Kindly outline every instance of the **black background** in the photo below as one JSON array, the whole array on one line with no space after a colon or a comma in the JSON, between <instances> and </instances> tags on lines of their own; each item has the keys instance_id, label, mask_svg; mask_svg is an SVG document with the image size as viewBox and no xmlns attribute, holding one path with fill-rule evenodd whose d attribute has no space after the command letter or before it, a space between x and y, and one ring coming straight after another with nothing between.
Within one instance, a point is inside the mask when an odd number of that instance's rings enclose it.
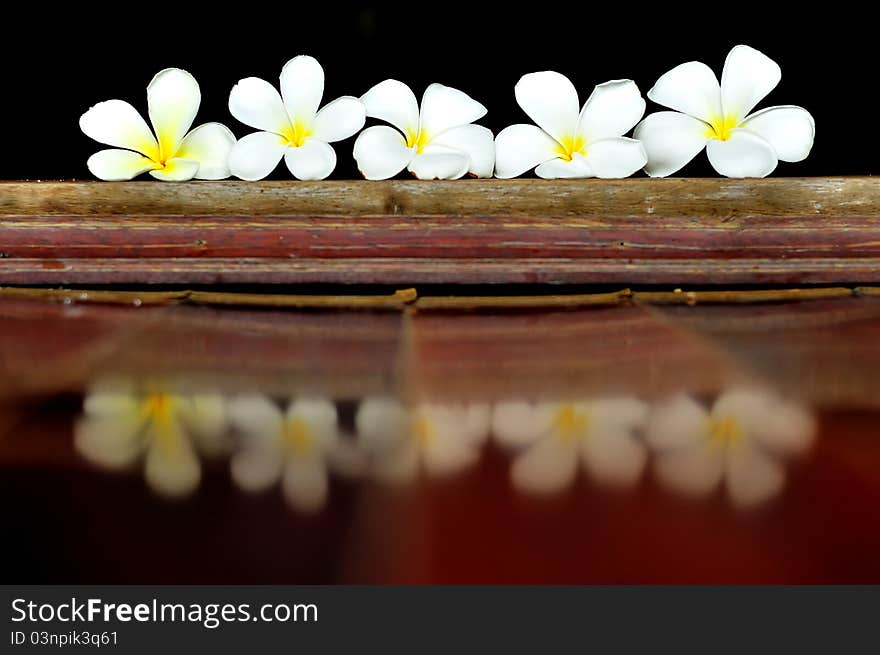
<instances>
[{"instance_id":1,"label":"black background","mask_svg":"<svg viewBox=\"0 0 880 655\"><path fill-rule=\"evenodd\" d=\"M73 3L61 7L32 3L15 18L8 17L0 44L4 73L3 124L5 153L0 159L0 179L90 178L85 159L102 146L83 136L77 118L95 102L112 98L126 99L146 116L146 85L157 71L174 65L192 72L201 85L203 101L196 123L221 120L240 137L254 130L233 120L226 109L229 90L241 77L258 76L276 84L283 64L298 53L316 56L326 71L325 103L342 94L360 95L374 84L391 76L409 84L419 98L427 83L438 81L464 90L490 108L482 123L496 132L511 123L528 121L515 102L512 88L522 74L552 68L572 78L584 101L595 84L615 78L633 78L645 94L660 74L691 58L708 63L719 75L728 50L738 43L747 43L774 58L783 68L782 82L760 106L794 104L806 107L817 121L817 138L811 157L799 164L780 164L776 176L878 173L875 91L877 85L874 20L842 3L823 5L821 13L803 3L788 5L764 2L687 4L660 1L648 7L622 2L488 4L434 1L399 4L319 2L237 3L227 6L175 2L119 3L99 8ZM339 162L333 178L357 177L349 140L336 145ZM682 170L681 175L714 175L703 154ZM272 177L286 179L290 175L282 165ZM648 112L661 109L649 101Z\"/></svg>"}]
</instances>

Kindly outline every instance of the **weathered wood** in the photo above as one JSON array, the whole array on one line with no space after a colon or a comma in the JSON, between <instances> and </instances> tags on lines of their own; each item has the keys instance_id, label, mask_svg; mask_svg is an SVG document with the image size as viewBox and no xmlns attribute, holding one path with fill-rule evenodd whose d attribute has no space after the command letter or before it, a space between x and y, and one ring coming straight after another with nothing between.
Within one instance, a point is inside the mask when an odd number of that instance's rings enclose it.
<instances>
[{"instance_id":1,"label":"weathered wood","mask_svg":"<svg viewBox=\"0 0 880 655\"><path fill-rule=\"evenodd\" d=\"M351 283L401 285L435 283L650 283L675 284L880 282L880 179L836 178L576 180L466 180L451 182L387 181L160 183L0 182L0 284L169 283Z\"/></svg>"},{"instance_id":2,"label":"weathered wood","mask_svg":"<svg viewBox=\"0 0 880 655\"><path fill-rule=\"evenodd\" d=\"M286 260L181 258L175 259L0 259L0 282L7 284L136 284L149 283L168 284L299 283L362 284L366 283L389 285L447 283L488 284L496 283L529 284L777 284L880 283L880 258L839 258L818 259L742 260L696 259L692 260L538 259L449 259L428 261L415 258L339 260L328 259Z\"/></svg>"}]
</instances>

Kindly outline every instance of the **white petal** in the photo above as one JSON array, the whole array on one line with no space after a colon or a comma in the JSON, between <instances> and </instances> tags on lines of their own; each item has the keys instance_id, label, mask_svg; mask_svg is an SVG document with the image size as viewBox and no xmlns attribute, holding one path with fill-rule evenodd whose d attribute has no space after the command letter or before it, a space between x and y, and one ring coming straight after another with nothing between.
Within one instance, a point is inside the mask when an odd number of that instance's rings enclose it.
<instances>
[{"instance_id":1,"label":"white petal","mask_svg":"<svg viewBox=\"0 0 880 655\"><path fill-rule=\"evenodd\" d=\"M334 149L328 144L314 138L309 138L301 147L289 147L285 152L285 161L290 171L298 180L322 180L329 176L336 167L336 155Z\"/></svg>"},{"instance_id":2,"label":"white petal","mask_svg":"<svg viewBox=\"0 0 880 655\"><path fill-rule=\"evenodd\" d=\"M354 143L353 154L359 169L366 179L373 180L387 179L397 174L407 166L413 157L413 150L407 147L401 133L387 126L373 126L360 133Z\"/></svg>"},{"instance_id":3,"label":"white petal","mask_svg":"<svg viewBox=\"0 0 880 655\"><path fill-rule=\"evenodd\" d=\"M206 180L216 180L228 178L230 174L228 164L229 154L236 141L232 132L225 126L219 123L206 123L192 130L183 140L178 151L178 157L199 162L199 168L195 178Z\"/></svg>"},{"instance_id":4,"label":"white petal","mask_svg":"<svg viewBox=\"0 0 880 655\"><path fill-rule=\"evenodd\" d=\"M283 493L285 498L293 509L303 512L314 512L319 510L325 505L328 493L329 482L326 467L322 459L310 457L290 457L285 467L282 485Z\"/></svg>"},{"instance_id":5,"label":"white petal","mask_svg":"<svg viewBox=\"0 0 880 655\"><path fill-rule=\"evenodd\" d=\"M172 421L167 425L158 426L152 425L149 429L151 436L145 462L145 476L151 488L162 495L177 497L188 495L196 489L200 480L200 465L196 452L176 421Z\"/></svg>"},{"instance_id":6,"label":"white petal","mask_svg":"<svg viewBox=\"0 0 880 655\"><path fill-rule=\"evenodd\" d=\"M468 124L484 116L487 112L486 107L472 98L467 94L457 89L433 82L426 89L422 98L420 117L420 131L424 131L428 135L428 139L432 140L447 130Z\"/></svg>"},{"instance_id":7,"label":"white petal","mask_svg":"<svg viewBox=\"0 0 880 655\"><path fill-rule=\"evenodd\" d=\"M687 394L679 394L671 398L656 403L647 418L645 437L648 443L654 448L662 450L696 446L708 437L707 430L708 412Z\"/></svg>"},{"instance_id":8,"label":"white petal","mask_svg":"<svg viewBox=\"0 0 880 655\"><path fill-rule=\"evenodd\" d=\"M636 398L620 397L610 397L596 400L590 403L588 409L590 416L590 429L598 434L613 433L620 433L627 434L646 425L649 413L649 406L644 402Z\"/></svg>"},{"instance_id":9,"label":"white petal","mask_svg":"<svg viewBox=\"0 0 880 655\"><path fill-rule=\"evenodd\" d=\"M625 137L613 137L590 143L587 147L586 160L596 177L608 179L629 177L646 165L648 160L644 146L640 141Z\"/></svg>"},{"instance_id":10,"label":"white petal","mask_svg":"<svg viewBox=\"0 0 880 655\"><path fill-rule=\"evenodd\" d=\"M158 73L147 87L147 94L150 119L158 140L161 154L163 159L178 157L178 149L182 140L191 127L200 106L201 96L199 86L194 77L186 71L175 68L169 68Z\"/></svg>"},{"instance_id":11,"label":"white petal","mask_svg":"<svg viewBox=\"0 0 880 655\"><path fill-rule=\"evenodd\" d=\"M420 180L442 179L459 179L467 173L470 163L470 159L466 153L451 151L444 152L427 152L415 155L407 168Z\"/></svg>"},{"instance_id":12,"label":"white petal","mask_svg":"<svg viewBox=\"0 0 880 655\"><path fill-rule=\"evenodd\" d=\"M365 107L360 100L351 96L342 96L329 103L320 110L315 117L312 137L327 143L331 143L345 139L353 135L363 128L365 121Z\"/></svg>"},{"instance_id":13,"label":"white petal","mask_svg":"<svg viewBox=\"0 0 880 655\"><path fill-rule=\"evenodd\" d=\"M727 55L722 74L721 85L722 104L725 115L735 117L738 121L743 119L760 101L776 87L781 78L781 70L778 64L756 49L743 45L737 45Z\"/></svg>"},{"instance_id":14,"label":"white petal","mask_svg":"<svg viewBox=\"0 0 880 655\"><path fill-rule=\"evenodd\" d=\"M637 86L632 80L614 80L596 86L593 92L584 105L579 118L578 133L583 136L588 144L605 138L622 136L628 132L640 121L644 114L646 103Z\"/></svg>"},{"instance_id":15,"label":"white petal","mask_svg":"<svg viewBox=\"0 0 880 655\"><path fill-rule=\"evenodd\" d=\"M259 78L251 77L240 80L231 90L229 100L229 111L236 119L245 124L260 130L281 134L285 130L290 129L291 125L280 94L271 84Z\"/></svg>"},{"instance_id":16,"label":"white petal","mask_svg":"<svg viewBox=\"0 0 880 655\"><path fill-rule=\"evenodd\" d=\"M515 86L515 94L518 104L534 122L548 134L558 141L574 136L577 129L580 108L576 89L567 77L551 70L524 75Z\"/></svg>"},{"instance_id":17,"label":"white petal","mask_svg":"<svg viewBox=\"0 0 880 655\"><path fill-rule=\"evenodd\" d=\"M442 405L421 405L414 410L415 421L422 421L427 425L430 432L427 440L421 442L426 471L431 475L446 475L456 473L475 463L479 457L481 439L475 439L476 435L468 433L467 416L459 407ZM411 440L418 440L418 436L412 435Z\"/></svg>"},{"instance_id":18,"label":"white petal","mask_svg":"<svg viewBox=\"0 0 880 655\"><path fill-rule=\"evenodd\" d=\"M709 123L722 116L721 90L716 75L707 65L700 62L692 61L680 65L662 75L648 93L648 98L657 103L684 113Z\"/></svg>"},{"instance_id":19,"label":"white petal","mask_svg":"<svg viewBox=\"0 0 880 655\"><path fill-rule=\"evenodd\" d=\"M125 389L116 390L115 385L108 390L97 390L90 393L83 400L83 412L90 417L120 417L135 416L138 410L138 398L132 391Z\"/></svg>"},{"instance_id":20,"label":"white petal","mask_svg":"<svg viewBox=\"0 0 880 655\"><path fill-rule=\"evenodd\" d=\"M706 131L710 129L707 124L690 116L677 112L662 111L649 115L635 128L634 138L640 141L644 147L648 160L645 170L651 177L665 177L676 172L693 159L705 146L708 139Z\"/></svg>"},{"instance_id":21,"label":"white petal","mask_svg":"<svg viewBox=\"0 0 880 655\"><path fill-rule=\"evenodd\" d=\"M283 68L280 77L280 83L282 99L291 122L311 125L315 117L323 95L325 78L323 69L317 60L311 56L301 55L288 61Z\"/></svg>"},{"instance_id":22,"label":"white petal","mask_svg":"<svg viewBox=\"0 0 880 655\"><path fill-rule=\"evenodd\" d=\"M578 452L569 444L555 437L542 439L517 456L512 465L510 473L513 484L519 490L529 494L544 495L561 492L572 484L576 476L578 463Z\"/></svg>"},{"instance_id":23,"label":"white petal","mask_svg":"<svg viewBox=\"0 0 880 655\"><path fill-rule=\"evenodd\" d=\"M596 432L582 442L582 452L586 468L593 479L602 484L618 487L631 486L637 482L641 475L647 460L646 447L628 432Z\"/></svg>"},{"instance_id":24,"label":"white petal","mask_svg":"<svg viewBox=\"0 0 880 655\"><path fill-rule=\"evenodd\" d=\"M479 403L474 403L466 406L462 409L462 415L463 425L461 429L463 434L467 440L476 445L482 444L488 439L491 427L492 413L492 409L489 404Z\"/></svg>"},{"instance_id":25,"label":"white petal","mask_svg":"<svg viewBox=\"0 0 880 655\"><path fill-rule=\"evenodd\" d=\"M261 492L277 484L281 477L284 461L280 451L276 449L265 449L257 447L247 447L232 457L230 463L231 476L240 489L250 492Z\"/></svg>"},{"instance_id":26,"label":"white petal","mask_svg":"<svg viewBox=\"0 0 880 655\"><path fill-rule=\"evenodd\" d=\"M91 138L101 143L119 148L134 150L154 160L160 160L158 143L144 120L133 106L123 100L110 100L96 104L80 117L79 124L82 131Z\"/></svg>"},{"instance_id":27,"label":"white petal","mask_svg":"<svg viewBox=\"0 0 880 655\"><path fill-rule=\"evenodd\" d=\"M355 418L358 442L367 451L374 452L390 450L408 439L409 425L409 412L400 402L393 398L377 397L367 397L360 403Z\"/></svg>"},{"instance_id":28,"label":"white petal","mask_svg":"<svg viewBox=\"0 0 880 655\"><path fill-rule=\"evenodd\" d=\"M241 138L231 149L228 162L231 174L244 180L254 181L262 179L268 175L275 169L287 150L287 145L283 138L273 132L256 132Z\"/></svg>"},{"instance_id":29,"label":"white petal","mask_svg":"<svg viewBox=\"0 0 880 655\"><path fill-rule=\"evenodd\" d=\"M365 104L366 116L383 120L395 126L405 134L418 132L419 126L419 110L417 100L410 87L396 80L388 79L372 87L360 99Z\"/></svg>"},{"instance_id":30,"label":"white petal","mask_svg":"<svg viewBox=\"0 0 880 655\"><path fill-rule=\"evenodd\" d=\"M730 449L727 466L727 489L733 504L745 508L752 507L767 501L782 490L785 480L785 472L781 465L772 458L752 447L747 442L736 444Z\"/></svg>"},{"instance_id":31,"label":"white petal","mask_svg":"<svg viewBox=\"0 0 880 655\"><path fill-rule=\"evenodd\" d=\"M87 164L89 171L97 178L107 181L119 181L130 180L145 172L158 167L157 163L139 153L128 150L109 149L97 152L88 159Z\"/></svg>"},{"instance_id":32,"label":"white petal","mask_svg":"<svg viewBox=\"0 0 880 655\"><path fill-rule=\"evenodd\" d=\"M74 428L74 444L77 451L89 462L111 470L126 468L132 464L143 450L142 441L138 438L144 424L133 410L128 416L86 418L77 422Z\"/></svg>"},{"instance_id":33,"label":"white petal","mask_svg":"<svg viewBox=\"0 0 880 655\"><path fill-rule=\"evenodd\" d=\"M533 125L523 124L515 124L504 129L496 136L495 145L496 160L495 165L495 173L498 178L512 178L520 175L543 163L559 158L558 144L553 138L541 129Z\"/></svg>"},{"instance_id":34,"label":"white petal","mask_svg":"<svg viewBox=\"0 0 880 655\"><path fill-rule=\"evenodd\" d=\"M292 421L300 420L307 426L321 448L325 450L332 448L338 439L338 422L336 406L331 401L321 398L299 398L290 405L286 413L287 420Z\"/></svg>"},{"instance_id":35,"label":"white petal","mask_svg":"<svg viewBox=\"0 0 880 655\"><path fill-rule=\"evenodd\" d=\"M164 181L187 181L193 179L196 175L199 169L199 162L180 158L173 158L166 161L163 167L154 169L149 172L151 176Z\"/></svg>"},{"instance_id":36,"label":"white petal","mask_svg":"<svg viewBox=\"0 0 880 655\"><path fill-rule=\"evenodd\" d=\"M726 140L710 139L707 144L707 153L709 160L713 167L719 174L733 178L742 178L751 177L758 178L765 177L774 171L778 163L778 158L771 144L759 136L744 129L731 129L730 137Z\"/></svg>"},{"instance_id":37,"label":"white petal","mask_svg":"<svg viewBox=\"0 0 880 655\"><path fill-rule=\"evenodd\" d=\"M589 160L578 153L575 153L574 157L570 160L559 158L552 159L539 165L535 170L536 176L546 179L574 179L594 177L595 174L589 162Z\"/></svg>"},{"instance_id":38,"label":"white petal","mask_svg":"<svg viewBox=\"0 0 880 655\"><path fill-rule=\"evenodd\" d=\"M225 400L222 395L204 392L193 394L187 397L180 407L180 417L187 431L196 441L201 452L208 455L217 455L227 450L226 432L228 425Z\"/></svg>"},{"instance_id":39,"label":"white petal","mask_svg":"<svg viewBox=\"0 0 880 655\"><path fill-rule=\"evenodd\" d=\"M759 438L766 430L768 421L781 402L776 394L769 389L752 387L732 387L720 394L713 405L711 414L713 419L718 421L729 420L735 421L737 430L742 432L747 439Z\"/></svg>"},{"instance_id":40,"label":"white petal","mask_svg":"<svg viewBox=\"0 0 880 655\"><path fill-rule=\"evenodd\" d=\"M438 438L425 447L423 452L425 469L429 476L444 476L459 473L477 462L480 455L479 449L461 439L449 438Z\"/></svg>"},{"instance_id":41,"label":"white petal","mask_svg":"<svg viewBox=\"0 0 880 655\"><path fill-rule=\"evenodd\" d=\"M500 444L513 448L519 448L535 442L546 435L548 426L532 404L524 401L498 401L493 408L491 429L493 435Z\"/></svg>"},{"instance_id":42,"label":"white petal","mask_svg":"<svg viewBox=\"0 0 880 655\"><path fill-rule=\"evenodd\" d=\"M748 427L759 424L768 413L773 404L777 401L777 395L766 388L746 386L744 387L731 387L719 394L712 406L712 417L721 418L728 416L734 416Z\"/></svg>"},{"instance_id":43,"label":"white petal","mask_svg":"<svg viewBox=\"0 0 880 655\"><path fill-rule=\"evenodd\" d=\"M655 469L660 482L667 488L675 492L695 496L704 496L712 492L719 484L724 472L724 451L705 442L691 447L660 454L655 457Z\"/></svg>"},{"instance_id":44,"label":"white petal","mask_svg":"<svg viewBox=\"0 0 880 655\"><path fill-rule=\"evenodd\" d=\"M254 437L258 440L276 440L280 435L283 415L277 405L265 396L253 394L237 396L227 402L226 412L230 423L240 432L250 437Z\"/></svg>"},{"instance_id":45,"label":"white petal","mask_svg":"<svg viewBox=\"0 0 880 655\"><path fill-rule=\"evenodd\" d=\"M776 452L788 454L801 453L809 449L815 440L817 429L816 419L808 409L796 404L784 402L778 402L772 406L764 416L762 421L754 427L752 435L758 443Z\"/></svg>"},{"instance_id":46,"label":"white petal","mask_svg":"<svg viewBox=\"0 0 880 655\"><path fill-rule=\"evenodd\" d=\"M809 154L812 147L815 135L815 126L813 118L805 109L795 106L777 106L764 109L747 118L740 126L762 137L772 145L779 159L788 162L798 162L804 160Z\"/></svg>"},{"instance_id":47,"label":"white petal","mask_svg":"<svg viewBox=\"0 0 880 655\"><path fill-rule=\"evenodd\" d=\"M445 131L431 141L431 146L438 146L463 151L470 157L468 172L473 175L483 178L492 176L495 164L495 141L490 129L478 125L462 125Z\"/></svg>"}]
</instances>

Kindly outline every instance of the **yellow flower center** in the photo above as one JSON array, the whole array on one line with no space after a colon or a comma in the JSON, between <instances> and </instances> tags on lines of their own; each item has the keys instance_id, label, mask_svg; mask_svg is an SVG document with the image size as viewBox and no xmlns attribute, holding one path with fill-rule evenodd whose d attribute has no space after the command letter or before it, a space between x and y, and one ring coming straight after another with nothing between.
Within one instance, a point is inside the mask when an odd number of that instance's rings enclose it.
<instances>
[{"instance_id":1,"label":"yellow flower center","mask_svg":"<svg viewBox=\"0 0 880 655\"><path fill-rule=\"evenodd\" d=\"M730 114L719 117L713 117L706 129L706 138L724 141L728 140L731 135L731 131L738 126L739 122L736 116Z\"/></svg>"},{"instance_id":2,"label":"yellow flower center","mask_svg":"<svg viewBox=\"0 0 880 655\"><path fill-rule=\"evenodd\" d=\"M175 397L163 391L157 391L146 395L141 402L140 409L140 415L146 430L147 439L155 439L157 445L167 453L172 454L179 451L182 436L178 424L174 418L177 410Z\"/></svg>"},{"instance_id":3,"label":"yellow flower center","mask_svg":"<svg viewBox=\"0 0 880 655\"><path fill-rule=\"evenodd\" d=\"M170 420L172 411L172 399L169 394L162 392L147 395L143 401L142 410L143 415L149 420L154 421L166 421Z\"/></svg>"},{"instance_id":4,"label":"yellow flower center","mask_svg":"<svg viewBox=\"0 0 880 655\"><path fill-rule=\"evenodd\" d=\"M589 413L582 411L578 411L571 403L567 403L560 406L556 411L553 422L553 427L556 434L563 440L572 440L577 438L586 436L589 426Z\"/></svg>"},{"instance_id":5,"label":"yellow flower center","mask_svg":"<svg viewBox=\"0 0 880 655\"><path fill-rule=\"evenodd\" d=\"M586 155L586 146L585 139L579 135L567 135L561 138L556 150L557 154L565 161L571 161L576 153L582 155Z\"/></svg>"},{"instance_id":6,"label":"yellow flower center","mask_svg":"<svg viewBox=\"0 0 880 655\"><path fill-rule=\"evenodd\" d=\"M429 136L423 129L416 132L408 129L406 143L407 148L411 148L415 147L418 154L422 153L424 146L429 142Z\"/></svg>"},{"instance_id":7,"label":"yellow flower center","mask_svg":"<svg viewBox=\"0 0 880 655\"><path fill-rule=\"evenodd\" d=\"M410 433L413 439L420 444L425 445L431 442L435 436L435 431L429 420L424 417L417 417L412 421Z\"/></svg>"},{"instance_id":8,"label":"yellow flower center","mask_svg":"<svg viewBox=\"0 0 880 655\"><path fill-rule=\"evenodd\" d=\"M281 129L281 134L285 144L291 147L299 147L303 146L308 138L312 135L314 130L308 125L300 121L293 121L293 123Z\"/></svg>"},{"instance_id":9,"label":"yellow flower center","mask_svg":"<svg viewBox=\"0 0 880 655\"><path fill-rule=\"evenodd\" d=\"M741 423L736 417L728 415L716 418L714 417L707 419L707 430L711 443L720 447L732 445L738 442L744 436L744 431Z\"/></svg>"},{"instance_id":10,"label":"yellow flower center","mask_svg":"<svg viewBox=\"0 0 880 655\"><path fill-rule=\"evenodd\" d=\"M300 453L309 451L312 448L313 442L311 431L305 421L300 418L288 419L284 421L282 438L284 443L293 450Z\"/></svg>"}]
</instances>

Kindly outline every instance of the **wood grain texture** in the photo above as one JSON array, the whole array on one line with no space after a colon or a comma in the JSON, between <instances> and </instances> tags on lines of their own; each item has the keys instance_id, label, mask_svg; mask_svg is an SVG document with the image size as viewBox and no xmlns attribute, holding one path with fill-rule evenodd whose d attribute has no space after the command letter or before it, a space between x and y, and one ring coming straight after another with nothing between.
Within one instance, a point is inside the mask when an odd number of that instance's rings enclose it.
<instances>
[{"instance_id":1,"label":"wood grain texture","mask_svg":"<svg viewBox=\"0 0 880 655\"><path fill-rule=\"evenodd\" d=\"M412 285L433 283L660 284L874 283L880 280L880 181L869 177L834 178L573 180L466 180L450 182L392 181L128 183L76 182L0 182L0 284L157 283L323 283Z\"/></svg>"}]
</instances>

